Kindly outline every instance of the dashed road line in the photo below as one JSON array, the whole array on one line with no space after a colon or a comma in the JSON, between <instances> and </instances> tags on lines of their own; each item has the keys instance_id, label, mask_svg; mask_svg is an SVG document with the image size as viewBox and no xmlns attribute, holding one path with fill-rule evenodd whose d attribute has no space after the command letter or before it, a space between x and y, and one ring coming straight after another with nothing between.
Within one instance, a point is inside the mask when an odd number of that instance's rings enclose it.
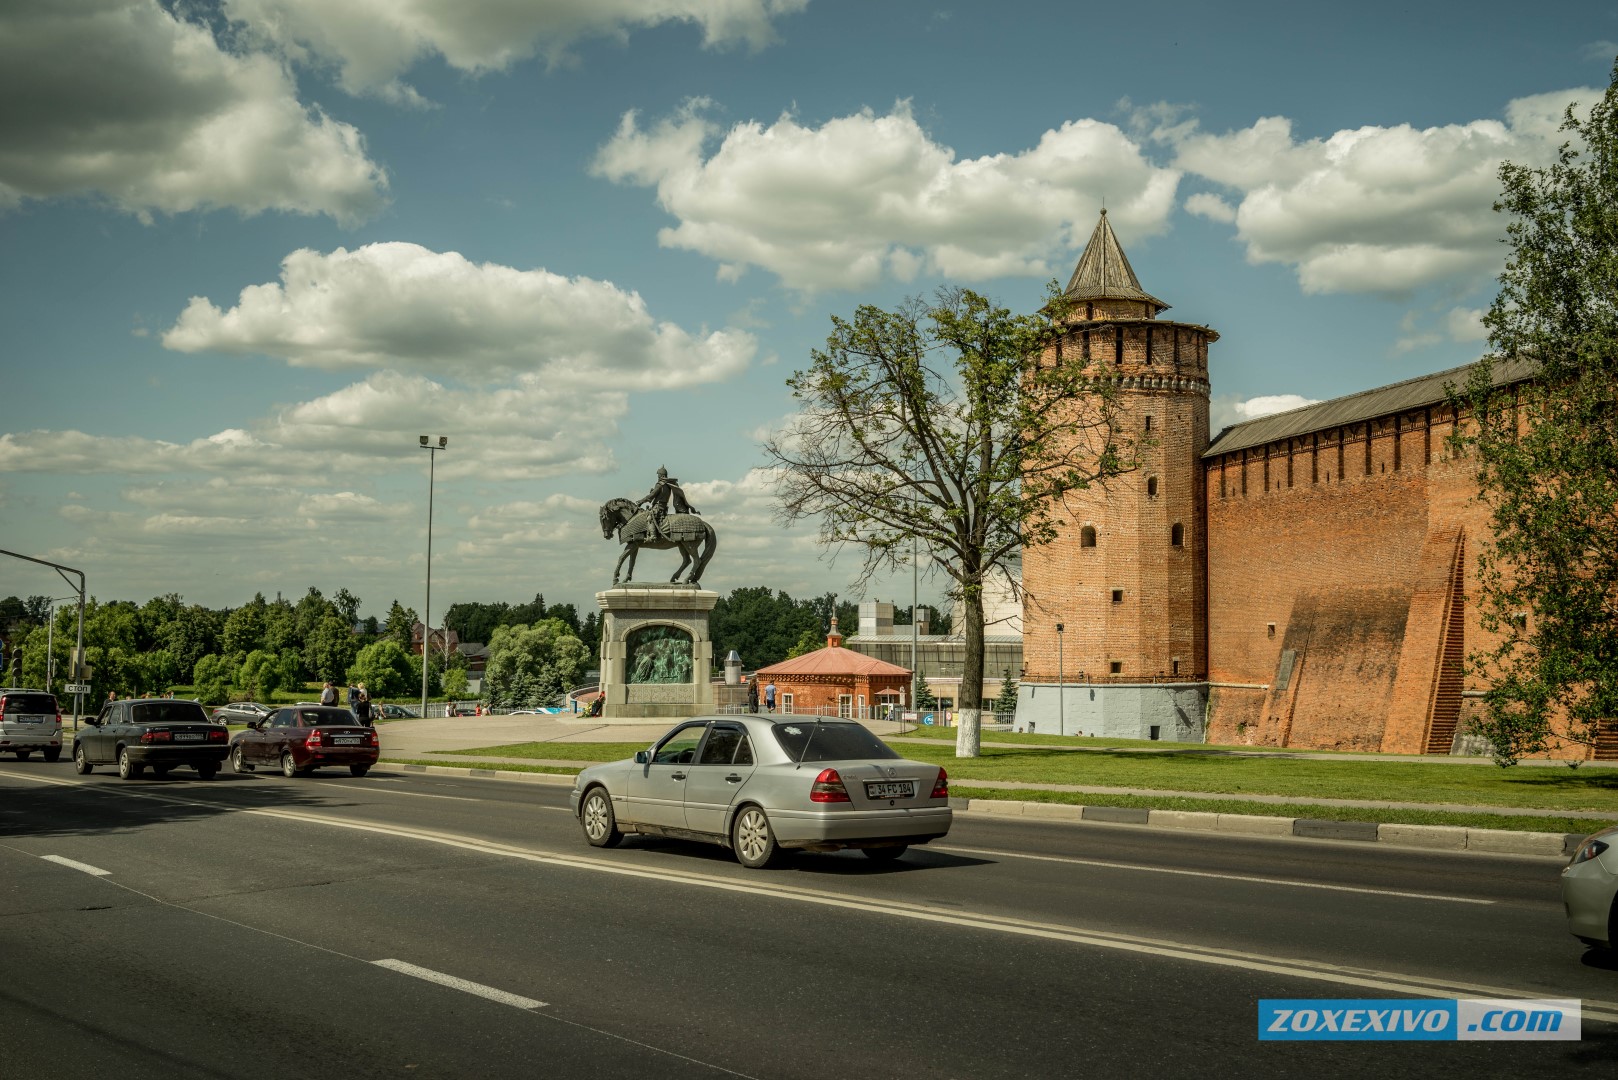
<instances>
[{"instance_id":1,"label":"dashed road line","mask_svg":"<svg viewBox=\"0 0 1618 1080\"><path fill-rule=\"evenodd\" d=\"M40 859L70 868L94 876L109 876L113 872L58 855L44 855Z\"/></svg>"},{"instance_id":2,"label":"dashed road line","mask_svg":"<svg viewBox=\"0 0 1618 1080\"><path fill-rule=\"evenodd\" d=\"M420 979L455 989L493 1001L526 1010L546 1007L544 1002L522 996L395 959L372 960L375 965Z\"/></svg>"}]
</instances>

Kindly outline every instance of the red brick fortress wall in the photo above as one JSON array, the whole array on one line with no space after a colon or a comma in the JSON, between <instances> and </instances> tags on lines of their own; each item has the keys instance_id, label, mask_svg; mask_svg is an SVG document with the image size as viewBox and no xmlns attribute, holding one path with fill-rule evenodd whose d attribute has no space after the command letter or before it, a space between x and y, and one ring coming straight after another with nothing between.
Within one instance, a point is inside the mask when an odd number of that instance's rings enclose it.
<instances>
[{"instance_id":1,"label":"red brick fortress wall","mask_svg":"<svg viewBox=\"0 0 1618 1080\"><path fill-rule=\"evenodd\" d=\"M1448 753L1462 703L1461 657L1484 644L1475 602L1477 543L1487 535L1488 511L1477 502L1474 472L1466 462L1451 460L1445 441L1454 424L1448 407L1435 406L1291 437L1210 457L1205 462L1208 545L1208 623L1211 693L1209 741L1409 753Z\"/></svg>"}]
</instances>

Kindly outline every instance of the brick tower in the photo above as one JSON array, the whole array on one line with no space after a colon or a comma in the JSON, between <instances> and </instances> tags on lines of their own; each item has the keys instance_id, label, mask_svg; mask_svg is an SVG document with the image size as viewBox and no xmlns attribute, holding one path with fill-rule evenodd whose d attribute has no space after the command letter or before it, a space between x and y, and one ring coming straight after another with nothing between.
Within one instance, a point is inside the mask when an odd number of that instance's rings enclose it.
<instances>
[{"instance_id":1,"label":"brick tower","mask_svg":"<svg viewBox=\"0 0 1618 1080\"><path fill-rule=\"evenodd\" d=\"M1106 369L1117 382L1116 427L1124 444L1135 439L1136 469L1090 490L1072 493L1057 510L1058 540L1023 552L1025 670L1017 718L1041 731L1200 741L1207 691L1206 497L1201 457L1209 442L1208 346L1219 334L1205 326L1158 319L1168 305L1143 290L1103 211L1065 291L1074 308L1056 356Z\"/></svg>"}]
</instances>

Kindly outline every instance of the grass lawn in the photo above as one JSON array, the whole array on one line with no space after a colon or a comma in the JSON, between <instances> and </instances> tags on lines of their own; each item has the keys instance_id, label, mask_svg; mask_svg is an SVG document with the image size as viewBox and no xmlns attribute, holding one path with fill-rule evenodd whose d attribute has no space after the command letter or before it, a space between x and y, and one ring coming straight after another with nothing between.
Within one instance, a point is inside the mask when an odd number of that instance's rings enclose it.
<instances>
[{"instance_id":1,"label":"grass lawn","mask_svg":"<svg viewBox=\"0 0 1618 1080\"><path fill-rule=\"evenodd\" d=\"M952 741L935 744L899 743L894 748L904 756L946 766L954 788L982 780L1168 790L1209 794L1250 794L1534 808L1618 818L1618 770L1474 766L1354 760L1330 761L1254 756L1218 756L1096 751L1080 753L1062 747L1014 748L985 743L979 759L955 758ZM531 742L451 751L458 755L582 761L612 761L630 757L645 746L637 743ZM1246 813L1289 814L1248 803ZM998 798L1036 798L1032 792L1007 792ZM1096 795L1080 795L1074 801L1101 806ZM1352 820L1379 820L1355 809ZM1411 821L1412 811L1395 811L1400 821Z\"/></svg>"},{"instance_id":2,"label":"grass lawn","mask_svg":"<svg viewBox=\"0 0 1618 1080\"><path fill-rule=\"evenodd\" d=\"M1355 760L1335 761L1096 751L1082 754L1058 749L1014 749L985 744L979 759L955 758L952 746L909 743L895 747L907 757L945 765L953 781L987 780L1145 788L1215 794L1263 794L1306 797L1501 806L1590 812L1618 817L1618 771L1605 769L1511 768Z\"/></svg>"}]
</instances>

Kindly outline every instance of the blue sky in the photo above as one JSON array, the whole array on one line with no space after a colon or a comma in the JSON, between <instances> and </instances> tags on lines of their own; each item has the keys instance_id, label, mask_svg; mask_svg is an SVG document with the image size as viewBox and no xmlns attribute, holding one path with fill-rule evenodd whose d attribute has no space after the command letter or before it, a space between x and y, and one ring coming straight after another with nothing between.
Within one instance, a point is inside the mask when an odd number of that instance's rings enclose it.
<instances>
[{"instance_id":1,"label":"blue sky","mask_svg":"<svg viewBox=\"0 0 1618 1080\"><path fill-rule=\"evenodd\" d=\"M425 432L450 436L437 470L433 604L531 597L591 603L618 554L595 524L599 502L642 495L663 463L721 533L707 587L765 584L800 595L850 591L858 558L823 559L810 530L777 527L758 442L793 409L783 381L825 339L831 316L958 282L1031 310L1049 276L1067 277L1103 202L1143 284L1180 318L1221 331L1211 359L1216 425L1465 363L1484 347L1477 319L1505 257L1491 206L1499 160L1548 161L1562 108L1600 95L1618 51L1618 8L1568 1L1524 19L1520 4L1456 4L920 3L907 0L348 0L7 0L0 16L0 433L0 546L85 568L95 595L139 600L170 591L212 606L346 585L377 615L395 598L420 609L426 508ZM49 570L2 560L0 594L62 593ZM647 553L642 577L672 573L671 555Z\"/></svg>"}]
</instances>

